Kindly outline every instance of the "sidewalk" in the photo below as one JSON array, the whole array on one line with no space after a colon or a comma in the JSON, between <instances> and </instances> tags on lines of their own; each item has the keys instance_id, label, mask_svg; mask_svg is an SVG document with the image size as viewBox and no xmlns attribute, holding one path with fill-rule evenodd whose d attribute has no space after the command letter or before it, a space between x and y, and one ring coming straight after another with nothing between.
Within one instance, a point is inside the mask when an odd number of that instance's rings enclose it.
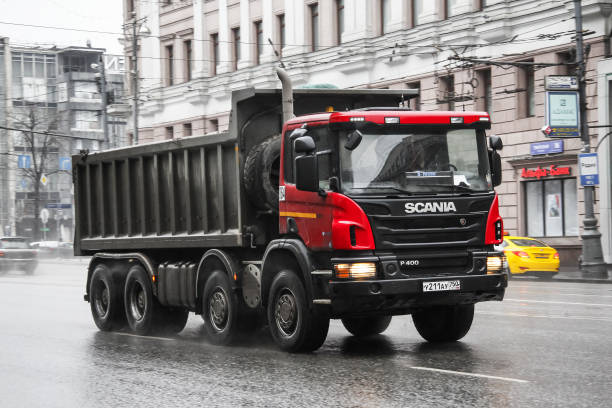
<instances>
[{"instance_id":1,"label":"sidewalk","mask_svg":"<svg viewBox=\"0 0 612 408\"><path fill-rule=\"evenodd\" d=\"M581 271L575 268L562 267L557 275L553 277L552 281L558 281L580 283L597 283L612 284L612 271L608 266L608 279L604 279L591 277L585 274Z\"/></svg>"}]
</instances>

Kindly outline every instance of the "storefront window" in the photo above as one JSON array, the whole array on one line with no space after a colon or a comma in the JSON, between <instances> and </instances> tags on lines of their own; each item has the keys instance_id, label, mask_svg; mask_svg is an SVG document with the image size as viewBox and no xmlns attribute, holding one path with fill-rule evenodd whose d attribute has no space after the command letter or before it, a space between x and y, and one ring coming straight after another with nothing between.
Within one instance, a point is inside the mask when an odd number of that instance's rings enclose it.
<instances>
[{"instance_id":1,"label":"storefront window","mask_svg":"<svg viewBox=\"0 0 612 408\"><path fill-rule=\"evenodd\" d=\"M526 226L528 236L537 237L578 236L577 206L576 199L576 178L562 179L525 182L526 212Z\"/></svg>"}]
</instances>

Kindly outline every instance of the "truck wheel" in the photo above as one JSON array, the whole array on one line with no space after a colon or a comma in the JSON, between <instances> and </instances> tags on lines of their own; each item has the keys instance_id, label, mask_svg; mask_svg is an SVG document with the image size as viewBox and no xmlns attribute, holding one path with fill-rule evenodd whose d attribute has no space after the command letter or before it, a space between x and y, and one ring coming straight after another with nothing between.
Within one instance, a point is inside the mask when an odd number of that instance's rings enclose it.
<instances>
[{"instance_id":1,"label":"truck wheel","mask_svg":"<svg viewBox=\"0 0 612 408\"><path fill-rule=\"evenodd\" d=\"M121 286L113 280L110 271L105 265L97 265L91 277L89 292L89 299L92 316L95 323L98 328L103 331L110 331L118 329L123 326L125 316L123 306Z\"/></svg>"},{"instance_id":2,"label":"truck wheel","mask_svg":"<svg viewBox=\"0 0 612 408\"><path fill-rule=\"evenodd\" d=\"M345 328L352 334L357 337L362 337L379 334L385 331L388 327L392 319L392 316L375 316L371 317L342 318L342 322Z\"/></svg>"},{"instance_id":3,"label":"truck wheel","mask_svg":"<svg viewBox=\"0 0 612 408\"><path fill-rule=\"evenodd\" d=\"M268 299L267 312L269 325L272 336L279 347L283 350L290 352L307 352L317 350L324 342L328 333L329 323L329 318L321 315L310 309L308 303L303 283L293 271L285 270L276 275L271 285Z\"/></svg>"},{"instance_id":4,"label":"truck wheel","mask_svg":"<svg viewBox=\"0 0 612 408\"><path fill-rule=\"evenodd\" d=\"M132 331L140 335L147 335L159 331L163 328L163 324L164 310L153 295L148 273L139 265L135 265L130 268L125 282L124 301L125 311L128 323Z\"/></svg>"},{"instance_id":5,"label":"truck wheel","mask_svg":"<svg viewBox=\"0 0 612 408\"><path fill-rule=\"evenodd\" d=\"M277 135L267 139L263 142L251 149L247 155L244 165L243 176L243 180L246 191L251 202L261 210L271 211L275 213L278 212L278 205L279 193L278 194L280 164L281 136Z\"/></svg>"},{"instance_id":6,"label":"truck wheel","mask_svg":"<svg viewBox=\"0 0 612 408\"><path fill-rule=\"evenodd\" d=\"M424 339L430 342L447 342L456 341L464 337L468 332L472 324L474 313L474 304L468 305L442 306L429 308L412 314L413 321L418 332Z\"/></svg>"},{"instance_id":7,"label":"truck wheel","mask_svg":"<svg viewBox=\"0 0 612 408\"><path fill-rule=\"evenodd\" d=\"M202 316L205 323L204 325L207 337L211 343L218 345L225 345L231 343L238 331L238 298L231 287L228 275L223 271L214 271L209 277L205 285L202 300Z\"/></svg>"}]
</instances>

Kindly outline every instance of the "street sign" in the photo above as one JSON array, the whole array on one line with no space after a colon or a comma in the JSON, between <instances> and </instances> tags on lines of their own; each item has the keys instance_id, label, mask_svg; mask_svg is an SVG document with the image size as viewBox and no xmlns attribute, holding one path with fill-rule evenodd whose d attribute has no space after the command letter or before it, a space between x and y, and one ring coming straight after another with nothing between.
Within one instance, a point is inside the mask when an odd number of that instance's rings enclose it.
<instances>
[{"instance_id":1,"label":"street sign","mask_svg":"<svg viewBox=\"0 0 612 408\"><path fill-rule=\"evenodd\" d=\"M558 153L562 153L564 150L564 144L563 140L551 140L553 141L548 141L533 143L530 144L530 151L531 155L538 155Z\"/></svg>"},{"instance_id":2,"label":"street sign","mask_svg":"<svg viewBox=\"0 0 612 408\"><path fill-rule=\"evenodd\" d=\"M597 153L580 153L579 157L580 181L582 186L597 185L599 184L598 170L598 166Z\"/></svg>"},{"instance_id":3,"label":"street sign","mask_svg":"<svg viewBox=\"0 0 612 408\"><path fill-rule=\"evenodd\" d=\"M59 208L64 209L68 209L72 208L72 205L69 203L48 203L46 206L46 208L51 209L57 209Z\"/></svg>"},{"instance_id":4,"label":"street sign","mask_svg":"<svg viewBox=\"0 0 612 408\"><path fill-rule=\"evenodd\" d=\"M545 77L545 90L578 90L578 82L576 76L569 76L551 75Z\"/></svg>"},{"instance_id":5,"label":"street sign","mask_svg":"<svg viewBox=\"0 0 612 408\"><path fill-rule=\"evenodd\" d=\"M45 224L48 222L49 216L49 211L45 208L44 208L40 210L39 217L42 223Z\"/></svg>"},{"instance_id":6,"label":"street sign","mask_svg":"<svg viewBox=\"0 0 612 408\"><path fill-rule=\"evenodd\" d=\"M59 160L59 170L71 171L71 158L69 157L60 157Z\"/></svg>"},{"instance_id":7,"label":"street sign","mask_svg":"<svg viewBox=\"0 0 612 408\"><path fill-rule=\"evenodd\" d=\"M19 155L18 158L18 168L29 169L31 165L31 156L27 155Z\"/></svg>"},{"instance_id":8,"label":"street sign","mask_svg":"<svg viewBox=\"0 0 612 408\"><path fill-rule=\"evenodd\" d=\"M578 94L576 91L546 91L546 124L542 129L543 133L548 137L553 138L571 138L580 136L579 127L580 128Z\"/></svg>"},{"instance_id":9,"label":"street sign","mask_svg":"<svg viewBox=\"0 0 612 408\"><path fill-rule=\"evenodd\" d=\"M41 230L39 231L44 232L49 232L49 228L45 227L39 229Z\"/></svg>"},{"instance_id":10,"label":"street sign","mask_svg":"<svg viewBox=\"0 0 612 408\"><path fill-rule=\"evenodd\" d=\"M44 185L42 186L46 186L48 182L48 180L47 176L43 174L42 176L41 174L40 182Z\"/></svg>"}]
</instances>

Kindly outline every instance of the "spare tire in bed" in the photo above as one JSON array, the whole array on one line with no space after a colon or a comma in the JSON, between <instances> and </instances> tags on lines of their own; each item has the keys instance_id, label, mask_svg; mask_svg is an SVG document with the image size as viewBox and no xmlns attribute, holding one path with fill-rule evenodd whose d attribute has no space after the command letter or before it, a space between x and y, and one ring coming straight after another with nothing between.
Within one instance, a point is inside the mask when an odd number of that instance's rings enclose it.
<instances>
[{"instance_id":1,"label":"spare tire in bed","mask_svg":"<svg viewBox=\"0 0 612 408\"><path fill-rule=\"evenodd\" d=\"M249 199L251 203L261 210L278 212L278 194L280 166L281 136L276 135L269 138L252 148L247 155L244 165L243 174L243 183Z\"/></svg>"}]
</instances>

